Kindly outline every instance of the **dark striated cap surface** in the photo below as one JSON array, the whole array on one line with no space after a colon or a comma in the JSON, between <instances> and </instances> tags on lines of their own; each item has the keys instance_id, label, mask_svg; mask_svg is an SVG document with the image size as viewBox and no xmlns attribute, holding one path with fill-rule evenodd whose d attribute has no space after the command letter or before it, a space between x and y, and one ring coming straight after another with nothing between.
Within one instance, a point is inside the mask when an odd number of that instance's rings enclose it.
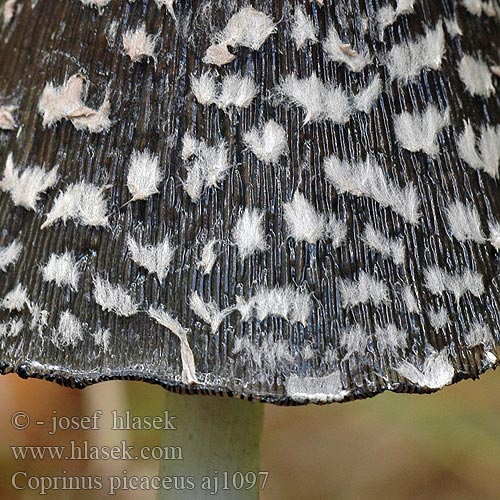
<instances>
[{"instance_id":1,"label":"dark striated cap surface","mask_svg":"<svg viewBox=\"0 0 500 500\"><path fill-rule=\"evenodd\" d=\"M110 378L143 379L179 392L228 394L280 404L325 403L373 396L382 391L428 392L496 366L500 319L500 202L498 180L500 156L500 9L497 2L415 1L271 1L23 0L4 3L0 48L0 354L1 372L45 378L78 388Z\"/></svg>"}]
</instances>

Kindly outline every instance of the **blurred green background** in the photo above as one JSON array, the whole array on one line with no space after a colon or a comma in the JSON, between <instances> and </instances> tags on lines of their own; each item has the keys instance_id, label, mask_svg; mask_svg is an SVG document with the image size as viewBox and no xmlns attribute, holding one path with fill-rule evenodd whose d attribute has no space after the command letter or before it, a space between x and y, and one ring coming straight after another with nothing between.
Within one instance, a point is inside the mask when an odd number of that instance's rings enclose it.
<instances>
[{"instance_id":1,"label":"blurred green background","mask_svg":"<svg viewBox=\"0 0 500 500\"><path fill-rule=\"evenodd\" d=\"M261 469L269 472L268 482L261 496L262 500L382 499L410 499L475 500L500 498L500 488L497 482L500 466L500 374L491 371L476 381L465 381L434 394L422 396L386 393L372 399L344 404L290 408L266 406L261 456ZM53 415L66 416L90 415L97 409L105 411L129 409L133 415L161 415L166 407L166 392L159 387L137 382L108 382L80 391L67 389L45 381L23 380L14 375L0 377L1 410L0 433L0 499L40 499L39 492L27 489L16 491L11 486L12 474L24 470L30 476L83 475L121 475L125 469L129 475L156 475L158 464L155 460L113 461L15 460L10 446L67 445L72 440L98 446L119 444L122 439L135 446L154 446L161 443L159 431L109 431L109 425L101 419L100 431L68 430L49 437L50 425L36 426L35 420L49 421ZM52 491L45 498L68 499L106 498L105 494L93 492ZM11 421L12 414L24 410L32 419L27 430L14 430ZM112 498L121 499L154 499L154 491L123 491Z\"/></svg>"}]
</instances>

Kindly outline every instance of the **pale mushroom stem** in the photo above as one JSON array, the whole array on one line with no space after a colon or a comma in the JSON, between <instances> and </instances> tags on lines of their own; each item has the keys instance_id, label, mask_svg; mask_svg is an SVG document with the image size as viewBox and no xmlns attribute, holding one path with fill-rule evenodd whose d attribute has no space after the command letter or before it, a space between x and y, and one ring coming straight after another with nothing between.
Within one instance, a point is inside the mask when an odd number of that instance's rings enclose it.
<instances>
[{"instance_id":1,"label":"pale mushroom stem","mask_svg":"<svg viewBox=\"0 0 500 500\"><path fill-rule=\"evenodd\" d=\"M158 494L158 500L177 500L182 499L197 500L219 498L235 500L257 500L266 475L264 471L260 472L260 441L264 410L264 405L260 403L244 401L234 398L194 395L180 395L168 393L166 409L170 416L175 416L173 423L175 430L164 430L164 447L177 447L165 449L165 459L160 462L159 477L182 478L171 482L171 489L161 489ZM182 453L182 460L174 459L179 453Z\"/></svg>"}]
</instances>

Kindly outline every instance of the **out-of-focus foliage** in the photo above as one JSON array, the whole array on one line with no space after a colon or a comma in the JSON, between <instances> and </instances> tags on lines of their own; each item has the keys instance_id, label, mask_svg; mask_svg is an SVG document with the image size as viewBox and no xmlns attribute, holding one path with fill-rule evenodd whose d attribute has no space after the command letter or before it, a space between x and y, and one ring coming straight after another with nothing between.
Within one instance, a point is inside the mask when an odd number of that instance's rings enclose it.
<instances>
[{"instance_id":1,"label":"out-of-focus foliage","mask_svg":"<svg viewBox=\"0 0 500 500\"><path fill-rule=\"evenodd\" d=\"M500 462L500 376L492 371L474 382L467 381L432 395L416 396L386 393L373 399L339 405L286 408L267 406L262 448L262 470L269 471L269 479L261 500L383 499L494 500L499 498L497 478ZM81 391L75 391L37 380L24 381L14 376L0 378L1 409L0 415L0 498L8 500L40 498L36 492L16 491L11 487L11 475L25 469L29 475L40 476L73 475L121 475L125 469L129 475L157 475L156 461L99 461L14 460L10 447L17 445L67 445L72 440L80 442L86 439L95 446L116 445L123 439L134 446L154 446L161 443L158 431L109 431L110 422L101 420L102 431L60 431L54 436L48 436L49 427L32 425L25 431L13 430L10 417L17 411L25 411L32 419L49 421L54 414L67 416L90 415L97 409L109 412L115 409L122 413L128 409L134 415L160 415L165 409L164 389L146 384L127 382L109 382ZM51 491L50 499L96 499L96 492ZM117 494L116 499L155 499L154 491L130 491Z\"/></svg>"}]
</instances>

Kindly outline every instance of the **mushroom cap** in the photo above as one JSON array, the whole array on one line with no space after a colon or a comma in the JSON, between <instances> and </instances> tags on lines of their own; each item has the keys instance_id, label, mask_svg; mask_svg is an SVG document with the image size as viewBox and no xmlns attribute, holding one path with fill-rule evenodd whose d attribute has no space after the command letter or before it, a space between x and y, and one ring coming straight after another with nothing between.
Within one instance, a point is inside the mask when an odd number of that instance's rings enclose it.
<instances>
[{"instance_id":1,"label":"mushroom cap","mask_svg":"<svg viewBox=\"0 0 500 500\"><path fill-rule=\"evenodd\" d=\"M498 363L500 285L499 281L500 201L498 194L500 139L498 7L488 2L401 1L378 8L371 2L340 0L332 3L280 0L247 2L217 0L106 2L85 0L26 2L5 14L0 51L0 159L4 168L0 183L0 370L79 387L110 379L141 379L177 392L231 395L278 404L331 403L373 396L385 390L426 393L485 371Z\"/></svg>"}]
</instances>

